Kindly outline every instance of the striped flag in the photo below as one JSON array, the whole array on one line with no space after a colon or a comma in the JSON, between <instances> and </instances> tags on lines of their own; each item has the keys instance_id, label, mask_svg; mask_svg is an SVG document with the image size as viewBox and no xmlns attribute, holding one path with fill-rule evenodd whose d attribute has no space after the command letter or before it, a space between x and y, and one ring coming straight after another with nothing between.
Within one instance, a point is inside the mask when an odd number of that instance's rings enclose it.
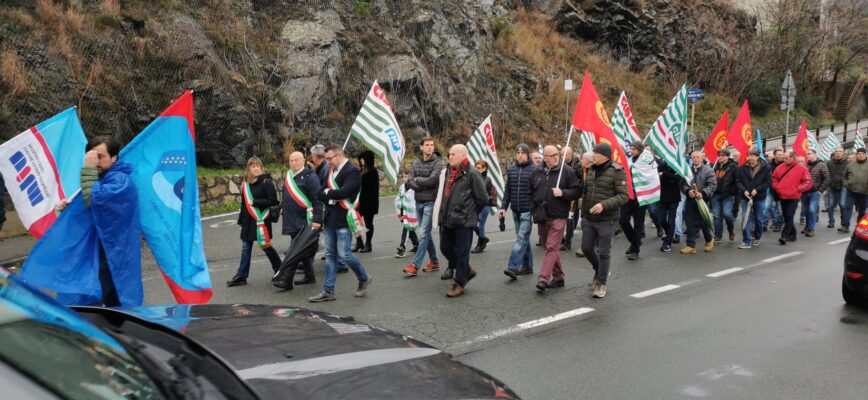
<instances>
[{"instance_id":1,"label":"striped flag","mask_svg":"<svg viewBox=\"0 0 868 400\"><path fill-rule=\"evenodd\" d=\"M835 132L830 132L829 134L820 147L818 152L818 157L824 161L828 161L832 153L836 148L841 146L840 142L834 133Z\"/></svg>"},{"instance_id":2,"label":"striped flag","mask_svg":"<svg viewBox=\"0 0 868 400\"><path fill-rule=\"evenodd\" d=\"M865 147L865 143L860 131L859 124L857 121L854 142L854 149L866 148Z\"/></svg>"},{"instance_id":3,"label":"striped flag","mask_svg":"<svg viewBox=\"0 0 868 400\"><path fill-rule=\"evenodd\" d=\"M636 161L632 164L631 168L634 187L640 206L651 204L659 201L661 188L657 166L653 154L646 148Z\"/></svg>"},{"instance_id":4,"label":"striped flag","mask_svg":"<svg viewBox=\"0 0 868 400\"><path fill-rule=\"evenodd\" d=\"M807 135L808 144L809 148L819 152L820 148L820 146L817 139L815 134L809 133Z\"/></svg>"},{"instance_id":5,"label":"striped flag","mask_svg":"<svg viewBox=\"0 0 868 400\"><path fill-rule=\"evenodd\" d=\"M398 183L398 176L406 148L404 139L389 102L379 84L375 80L351 129L351 135L358 139L368 148L384 160L384 171L390 182L394 185Z\"/></svg>"},{"instance_id":6,"label":"striped flag","mask_svg":"<svg viewBox=\"0 0 868 400\"><path fill-rule=\"evenodd\" d=\"M583 131L580 136L582 145L584 148L584 152L588 152L592 151L596 143L596 140L594 134L590 132L585 132Z\"/></svg>"},{"instance_id":7,"label":"striped flag","mask_svg":"<svg viewBox=\"0 0 868 400\"><path fill-rule=\"evenodd\" d=\"M693 178L684 152L684 146L686 138L686 132L685 128L686 118L687 88L685 83L674 97L652 126L645 139L662 159L677 173L691 182Z\"/></svg>"},{"instance_id":8,"label":"striped flag","mask_svg":"<svg viewBox=\"0 0 868 400\"><path fill-rule=\"evenodd\" d=\"M404 228L408 231L415 231L418 225L418 219L416 211L415 192L411 189L407 190L405 184L401 184L399 189L399 193L394 202L397 215Z\"/></svg>"},{"instance_id":9,"label":"striped flag","mask_svg":"<svg viewBox=\"0 0 868 400\"><path fill-rule=\"evenodd\" d=\"M624 148L625 152L629 154L629 144L633 142L637 142L641 141L632 112L624 91L622 91L612 117L612 129Z\"/></svg>"},{"instance_id":10,"label":"striped flag","mask_svg":"<svg viewBox=\"0 0 868 400\"><path fill-rule=\"evenodd\" d=\"M491 121L491 116L490 114L474 132L467 143L468 153L468 157L471 163L475 164L479 160L483 160L487 162L488 166L488 171L487 175L491 180L496 192L498 206L498 210L503 199L505 183L497 155L496 148L494 141L493 132Z\"/></svg>"}]
</instances>

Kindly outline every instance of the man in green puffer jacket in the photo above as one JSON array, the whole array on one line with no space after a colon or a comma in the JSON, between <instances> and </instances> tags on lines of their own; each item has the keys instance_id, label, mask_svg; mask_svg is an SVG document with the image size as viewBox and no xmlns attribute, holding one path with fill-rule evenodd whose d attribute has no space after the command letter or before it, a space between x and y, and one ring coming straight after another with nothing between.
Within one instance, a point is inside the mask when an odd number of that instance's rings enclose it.
<instances>
[{"instance_id":1,"label":"man in green puffer jacket","mask_svg":"<svg viewBox=\"0 0 868 400\"><path fill-rule=\"evenodd\" d=\"M847 197L845 206L846 216L842 214L842 226L849 231L850 213L854 206L857 212L856 217L857 222L868 210L868 159L865 148L856 149L855 159L848 164L844 172L844 178L843 183L847 190Z\"/></svg>"},{"instance_id":2,"label":"man in green puffer jacket","mask_svg":"<svg viewBox=\"0 0 868 400\"><path fill-rule=\"evenodd\" d=\"M603 298L606 294L606 284L610 268L610 253L612 240L620 214L620 207L629 200L625 170L611 160L612 154L612 147L606 143L600 143L594 147L594 165L588 171L582 205L582 250L595 271L595 276L591 284L594 288L594 298ZM600 249L597 255L596 244Z\"/></svg>"}]
</instances>

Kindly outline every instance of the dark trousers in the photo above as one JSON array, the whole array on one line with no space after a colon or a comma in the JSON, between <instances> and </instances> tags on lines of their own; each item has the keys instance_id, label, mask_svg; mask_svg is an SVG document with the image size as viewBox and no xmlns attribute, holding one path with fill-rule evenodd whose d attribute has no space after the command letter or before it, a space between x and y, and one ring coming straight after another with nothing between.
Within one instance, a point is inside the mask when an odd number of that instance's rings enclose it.
<instances>
[{"instance_id":1,"label":"dark trousers","mask_svg":"<svg viewBox=\"0 0 868 400\"><path fill-rule=\"evenodd\" d=\"M664 202L662 201L657 203L658 220L664 229L665 233L664 240L664 244L671 246L674 238L676 216L679 203L678 201L672 202Z\"/></svg>"},{"instance_id":2,"label":"dark trousers","mask_svg":"<svg viewBox=\"0 0 868 400\"><path fill-rule=\"evenodd\" d=\"M364 241L361 236L357 237L357 242L360 247L364 247L366 245L370 248L374 230L374 218L376 214L362 214L360 213L363 219L365 226L367 229L366 235L365 237L367 242Z\"/></svg>"},{"instance_id":3,"label":"dark trousers","mask_svg":"<svg viewBox=\"0 0 868 400\"><path fill-rule=\"evenodd\" d=\"M588 260L594 269L595 273L594 279L601 284L606 284L610 269L610 262L611 256L610 251L616 225L616 221L591 222L583 218L581 223L582 231L582 250ZM599 255L597 252L597 245L599 249Z\"/></svg>"},{"instance_id":4,"label":"dark trousers","mask_svg":"<svg viewBox=\"0 0 868 400\"><path fill-rule=\"evenodd\" d=\"M787 241L795 241L797 237L797 231L795 226L794 219L800 199L794 199L790 200L780 199L784 222L784 226L781 232L781 238Z\"/></svg>"},{"instance_id":5,"label":"dark trousers","mask_svg":"<svg viewBox=\"0 0 868 400\"><path fill-rule=\"evenodd\" d=\"M640 206L637 200L630 200L621 207L619 223L626 237L630 243L629 251L635 253L639 253L641 245L641 234L645 221L646 206Z\"/></svg>"},{"instance_id":6,"label":"dark trousers","mask_svg":"<svg viewBox=\"0 0 868 400\"><path fill-rule=\"evenodd\" d=\"M695 247L697 237L701 229L705 242L709 242L713 241L713 236L711 227L706 224L701 215L695 199L691 198L687 198L685 205L685 215L687 227L687 234L686 245L689 247Z\"/></svg>"},{"instance_id":7,"label":"dark trousers","mask_svg":"<svg viewBox=\"0 0 868 400\"><path fill-rule=\"evenodd\" d=\"M448 261L448 268L455 270L454 282L463 287L467 282L470 267L469 264L470 251L473 238L473 228L448 228L442 227L440 234L440 249L442 254L444 254Z\"/></svg>"},{"instance_id":8,"label":"dark trousers","mask_svg":"<svg viewBox=\"0 0 868 400\"><path fill-rule=\"evenodd\" d=\"M121 306L116 287L113 281L109 265L102 245L99 245L99 278L102 294L101 304L107 307L117 307Z\"/></svg>"},{"instance_id":9,"label":"dark trousers","mask_svg":"<svg viewBox=\"0 0 868 400\"><path fill-rule=\"evenodd\" d=\"M568 245L566 246L571 247L574 234L575 231L578 226L578 224L580 213L578 207L579 202L575 200L573 210L573 219L566 219L566 225L563 239L562 243Z\"/></svg>"},{"instance_id":10,"label":"dark trousers","mask_svg":"<svg viewBox=\"0 0 868 400\"><path fill-rule=\"evenodd\" d=\"M401 239L399 243L399 247L405 247L405 243L409 235L409 238L414 247L417 247L419 244L418 237L415 231L408 231L406 228L402 229Z\"/></svg>"},{"instance_id":11,"label":"dark trousers","mask_svg":"<svg viewBox=\"0 0 868 400\"><path fill-rule=\"evenodd\" d=\"M252 248L255 241L246 241L242 240L242 253L239 265L239 267L234 276L247 279L249 273L250 265L252 254ZM276 250L272 247L268 247L263 250L270 262L274 272L278 271L281 265L281 260Z\"/></svg>"}]
</instances>

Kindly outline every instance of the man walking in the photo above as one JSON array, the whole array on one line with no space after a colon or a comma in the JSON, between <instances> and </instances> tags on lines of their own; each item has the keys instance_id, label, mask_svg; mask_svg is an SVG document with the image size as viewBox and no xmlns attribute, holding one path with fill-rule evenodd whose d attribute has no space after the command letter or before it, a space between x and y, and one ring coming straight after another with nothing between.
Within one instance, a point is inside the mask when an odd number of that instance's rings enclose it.
<instances>
[{"instance_id":1,"label":"man walking","mask_svg":"<svg viewBox=\"0 0 868 400\"><path fill-rule=\"evenodd\" d=\"M550 145L543 148L543 167L536 170L531 179L531 187L533 195L533 204L531 213L535 223L541 226L542 239L545 244L545 254L540 272L538 276L537 290L543 292L548 288L559 288L564 286L564 275L559 250L563 237L572 201L579 199L579 181L572 168L564 163L562 172L558 150L555 146Z\"/></svg>"},{"instance_id":2,"label":"man walking","mask_svg":"<svg viewBox=\"0 0 868 400\"><path fill-rule=\"evenodd\" d=\"M657 204L658 219L665 232L660 250L662 252L670 252L676 232L676 214L682 199L680 188L681 179L680 175L665 162L658 162L658 172L660 177L661 191L660 201Z\"/></svg>"},{"instance_id":3,"label":"man walking","mask_svg":"<svg viewBox=\"0 0 868 400\"><path fill-rule=\"evenodd\" d=\"M448 261L448 271L454 271L454 282L446 297L454 298L464 294L467 283L476 276L476 271L469 266L470 249L473 237L473 230L478 223L478 214L489 202L489 196L480 172L470 164L467 155L467 147L458 143L450 148L448 156L449 168L441 173L436 203L436 225L441 228L440 243L442 252Z\"/></svg>"},{"instance_id":4,"label":"man walking","mask_svg":"<svg viewBox=\"0 0 868 400\"><path fill-rule=\"evenodd\" d=\"M582 250L595 271L595 275L591 283L594 290L593 297L598 298L604 298L607 291L606 286L610 268L610 252L616 224L620 214L620 207L626 203L629 197L627 189L626 174L622 167L611 160L612 154L612 147L606 143L599 143L594 148L594 165L588 173L583 195L582 208ZM599 255L596 251L599 246Z\"/></svg>"},{"instance_id":5,"label":"man walking","mask_svg":"<svg viewBox=\"0 0 868 400\"><path fill-rule=\"evenodd\" d=\"M639 256L642 240L641 232L644 227L645 216L647 207L639 205L638 196L634 190L634 199L628 201L621 207L620 214L619 224L630 244L625 254L629 260L637 260ZM644 150L644 145L639 141L634 141L629 146L632 162L636 162L641 154Z\"/></svg>"},{"instance_id":6,"label":"man walking","mask_svg":"<svg viewBox=\"0 0 868 400\"><path fill-rule=\"evenodd\" d=\"M705 222L700 213L698 201L707 202L713 195L716 189L717 181L711 168L703 162L703 154L696 150L691 155L691 167L693 182L689 185L686 179L682 179L682 191L687 197L684 210L687 228L686 246L679 252L683 254L695 254L696 240L700 229L705 240L704 252L711 252L713 248L713 237L710 226Z\"/></svg>"},{"instance_id":7,"label":"man walking","mask_svg":"<svg viewBox=\"0 0 868 400\"><path fill-rule=\"evenodd\" d=\"M293 242L304 228L308 226L315 231L320 230L322 223L322 203L318 196L321 190L321 185L318 177L311 168L305 165L304 156L301 152L296 151L291 154L289 160L289 170L286 174L284 184L281 208L283 217L282 224L282 234L290 236ZM307 259L302 262L303 279L293 282L297 285L311 284L316 282L313 270L313 254ZM286 289L292 289L292 281L297 265L294 265L287 273Z\"/></svg>"},{"instance_id":8,"label":"man walking","mask_svg":"<svg viewBox=\"0 0 868 400\"><path fill-rule=\"evenodd\" d=\"M576 172L580 182L580 199L575 201L574 200L576 210L574 216L577 226L583 216L581 213L581 203L582 205L581 193L584 193L585 182L587 177L588 172L594 164L594 154L591 150L582 154L579 168ZM580 244L575 253L577 257L585 257Z\"/></svg>"},{"instance_id":9,"label":"man walking","mask_svg":"<svg viewBox=\"0 0 868 400\"><path fill-rule=\"evenodd\" d=\"M532 204L530 183L532 175L538 167L529 160L530 152L529 147L525 144L520 144L516 147L515 164L508 169L506 186L504 192L502 208L499 212L499 216L503 217L507 210L511 208L516 234L516 240L512 248L508 261L508 267L504 272L512 281L519 275L533 274L533 261L529 239L532 228L531 208Z\"/></svg>"},{"instance_id":10,"label":"man walking","mask_svg":"<svg viewBox=\"0 0 868 400\"><path fill-rule=\"evenodd\" d=\"M579 212L578 199L571 202L568 218L567 217L566 226L563 240L559 250L570 250L575 230L578 225ZM564 164L564 169L570 169L579 178L579 190L581 190L581 178L582 164L579 159L579 157L575 157L572 148L568 146L562 150L565 161Z\"/></svg>"},{"instance_id":11,"label":"man walking","mask_svg":"<svg viewBox=\"0 0 868 400\"><path fill-rule=\"evenodd\" d=\"M349 267L358 279L358 287L354 297L365 297L371 280L361 262L351 251L351 247L353 236L363 233L361 218L355 210L355 202L361 186L361 171L346 159L343 149L337 145L332 145L325 150L325 157L331 169L324 189L320 195L320 199L325 205L325 214L323 219L325 227L323 232L325 245L325 274L323 291L319 294L308 299L313 302L335 301L334 289L338 265Z\"/></svg>"},{"instance_id":12,"label":"man walking","mask_svg":"<svg viewBox=\"0 0 868 400\"><path fill-rule=\"evenodd\" d=\"M432 220L440 173L444 169L442 159L434 154L435 147L433 137L427 136L420 141L421 158L413 161L406 185L408 189L414 190L415 194L417 218L420 224L417 230L419 242L419 247L411 264L407 265L402 272L411 277L417 276L427 251L430 262L421 269L425 272L432 272L440 269L435 247L432 237ZM451 279L450 271L446 271L441 278L446 279Z\"/></svg>"},{"instance_id":13,"label":"man walking","mask_svg":"<svg viewBox=\"0 0 868 400\"><path fill-rule=\"evenodd\" d=\"M783 157L783 163L774 170L772 177L772 187L780 199L783 215L784 225L779 242L783 246L789 241L796 241L797 237L796 229L794 223L794 218L798 205L803 193L811 189L812 185L812 181L808 169L802 164L797 162L796 155L793 151L786 151Z\"/></svg>"},{"instance_id":14,"label":"man walking","mask_svg":"<svg viewBox=\"0 0 868 400\"><path fill-rule=\"evenodd\" d=\"M856 218L857 222L868 210L868 158L866 158L866 148L861 148L856 150L855 159L848 164L845 170L844 177L844 182L847 192L847 200L845 206L846 212L846 216L842 215L842 225L848 232L852 209L855 207L857 213Z\"/></svg>"},{"instance_id":15,"label":"man walking","mask_svg":"<svg viewBox=\"0 0 868 400\"><path fill-rule=\"evenodd\" d=\"M760 151L756 149L749 149L747 162L737 169L735 182L741 200L742 218L747 219L742 234L744 239L738 249L748 249L759 246L763 232L766 200L771 182L771 173L768 162L760 158Z\"/></svg>"},{"instance_id":16,"label":"man walking","mask_svg":"<svg viewBox=\"0 0 868 400\"><path fill-rule=\"evenodd\" d=\"M830 182L829 170L825 162L818 159L816 151L812 149L806 151L807 157L807 165L812 181L812 187L802 195L801 201L803 210L805 210L806 224L805 228L802 232L808 237L813 237L815 234L815 227L819 218L820 198L821 194L826 191Z\"/></svg>"},{"instance_id":17,"label":"man walking","mask_svg":"<svg viewBox=\"0 0 868 400\"><path fill-rule=\"evenodd\" d=\"M318 144L311 147L310 151L311 155L309 163L312 170L317 176L321 185L325 184L327 181L330 167L325 158L325 148L322 144Z\"/></svg>"},{"instance_id":18,"label":"man walking","mask_svg":"<svg viewBox=\"0 0 868 400\"><path fill-rule=\"evenodd\" d=\"M730 158L730 153L728 149L722 149L718 151L718 160L714 167L714 172L717 182L717 186L711 200L711 210L714 217L714 241L718 243L722 241L723 227L725 221L730 241L735 240L734 226L733 207L735 200L735 195L737 192L735 175L737 168L736 164Z\"/></svg>"},{"instance_id":19,"label":"man walking","mask_svg":"<svg viewBox=\"0 0 868 400\"><path fill-rule=\"evenodd\" d=\"M770 188L771 196L766 196L766 217L764 220L764 230L767 230L769 224L772 223L772 232L780 232L783 225L783 220L781 208L781 203L778 195L773 188ZM783 163L784 153L783 148L779 147L774 149L771 161L769 161L769 166L772 173Z\"/></svg>"},{"instance_id":20,"label":"man walking","mask_svg":"<svg viewBox=\"0 0 868 400\"><path fill-rule=\"evenodd\" d=\"M828 223L827 228L835 228L835 214L836 208L840 209L841 222L843 222L845 213L846 195L846 189L843 184L844 173L848 163L849 162L844 155L844 149L838 146L835 150L830 160L827 164L830 179L829 186L827 190L827 199L826 206L828 214ZM838 230L840 231L844 229L843 224Z\"/></svg>"}]
</instances>

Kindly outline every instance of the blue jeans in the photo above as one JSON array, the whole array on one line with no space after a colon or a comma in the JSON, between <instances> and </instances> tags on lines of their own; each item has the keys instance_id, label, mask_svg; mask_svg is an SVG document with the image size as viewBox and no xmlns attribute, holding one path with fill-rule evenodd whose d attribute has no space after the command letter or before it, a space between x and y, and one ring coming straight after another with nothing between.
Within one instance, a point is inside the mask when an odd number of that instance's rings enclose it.
<instances>
[{"instance_id":1,"label":"blue jeans","mask_svg":"<svg viewBox=\"0 0 868 400\"><path fill-rule=\"evenodd\" d=\"M723 237L723 222L725 221L728 232L733 232L734 223L734 219L732 211L735 197L731 195L715 194L711 199L710 205L711 207L711 211L714 217L714 237Z\"/></svg>"},{"instance_id":2,"label":"blue jeans","mask_svg":"<svg viewBox=\"0 0 868 400\"><path fill-rule=\"evenodd\" d=\"M675 216L675 222L674 231L676 236L682 236L683 231L682 231L684 211L684 208L686 200L686 195L682 193L681 195L681 199L678 205Z\"/></svg>"},{"instance_id":3,"label":"blue jeans","mask_svg":"<svg viewBox=\"0 0 868 400\"><path fill-rule=\"evenodd\" d=\"M491 208L489 207L484 207L482 211L479 214L479 221L477 226L474 230L478 237L482 238L486 237L485 232L485 225L489 216Z\"/></svg>"},{"instance_id":4,"label":"blue jeans","mask_svg":"<svg viewBox=\"0 0 868 400\"><path fill-rule=\"evenodd\" d=\"M352 235L349 228L336 228L325 226L323 233L324 239L326 264L325 262L325 279L323 287L324 292L334 293L334 287L336 280L338 265L350 268L357 277L360 283L369 280L364 268L359 259L351 252L351 245L353 241Z\"/></svg>"},{"instance_id":5,"label":"blue jeans","mask_svg":"<svg viewBox=\"0 0 868 400\"><path fill-rule=\"evenodd\" d=\"M857 224L868 208L868 194L864 194L848 191L847 194L847 198L845 204L846 215L842 211L842 226L849 228L851 217L854 207L856 211L856 218Z\"/></svg>"},{"instance_id":6,"label":"blue jeans","mask_svg":"<svg viewBox=\"0 0 868 400\"><path fill-rule=\"evenodd\" d=\"M513 271L518 271L520 267L533 268L533 262L529 238L532 228L531 217L530 212L519 213L513 210L513 218L516 229L516 239L509 257L508 268Z\"/></svg>"},{"instance_id":7,"label":"blue jeans","mask_svg":"<svg viewBox=\"0 0 868 400\"><path fill-rule=\"evenodd\" d=\"M828 224L834 226L835 224L835 209L840 207L841 213L842 224L846 215L848 222L850 217L849 210L845 210L845 207L847 199L847 189L842 187L843 188L837 189L829 188L827 194L828 199L827 200Z\"/></svg>"},{"instance_id":8,"label":"blue jeans","mask_svg":"<svg viewBox=\"0 0 868 400\"><path fill-rule=\"evenodd\" d=\"M765 199L766 215L765 214L764 225L766 228L771 221L773 228L777 228L780 229L784 225L784 221L779 200L775 200L771 193L768 193Z\"/></svg>"},{"instance_id":9,"label":"blue jeans","mask_svg":"<svg viewBox=\"0 0 868 400\"><path fill-rule=\"evenodd\" d=\"M239 266L234 276L236 277L247 278L249 274L249 272L252 254L253 241L242 241L242 252ZM269 247L263 250L270 262L274 272L278 271L281 265L281 261L279 255L273 247Z\"/></svg>"},{"instance_id":10,"label":"blue jeans","mask_svg":"<svg viewBox=\"0 0 868 400\"><path fill-rule=\"evenodd\" d=\"M432 237L433 202L428 202L424 203L417 203L416 207L417 215L420 223L417 229L417 233L419 240L419 247L414 257L413 262L416 267L421 268L423 265L424 258L427 250L430 261L436 263L438 262L435 246Z\"/></svg>"},{"instance_id":11,"label":"blue jeans","mask_svg":"<svg viewBox=\"0 0 868 400\"><path fill-rule=\"evenodd\" d=\"M748 208L748 200L741 199L742 218L749 218L748 223L744 225L744 228L742 234L744 243L751 244L755 241L760 241L763 233L763 228L765 224L765 201L754 201L750 210Z\"/></svg>"},{"instance_id":12,"label":"blue jeans","mask_svg":"<svg viewBox=\"0 0 868 400\"><path fill-rule=\"evenodd\" d=\"M819 216L820 198L820 193L815 191L813 192L807 192L802 194L802 208L805 214L806 226L806 231L814 231Z\"/></svg>"}]
</instances>

